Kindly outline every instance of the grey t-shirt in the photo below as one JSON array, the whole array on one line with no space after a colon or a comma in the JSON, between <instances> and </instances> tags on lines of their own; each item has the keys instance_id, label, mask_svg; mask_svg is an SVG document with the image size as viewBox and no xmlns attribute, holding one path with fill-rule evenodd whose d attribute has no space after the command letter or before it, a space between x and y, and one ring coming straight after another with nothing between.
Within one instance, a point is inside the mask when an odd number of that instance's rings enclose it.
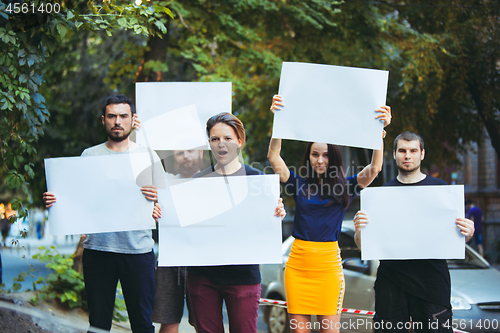
<instances>
[{"instance_id":1,"label":"grey t-shirt","mask_svg":"<svg viewBox=\"0 0 500 333\"><path fill-rule=\"evenodd\" d=\"M151 230L136 230L134 231L127 231L87 234L83 246L85 249L128 254L138 254L147 253L152 250L154 243ZM148 148L139 145L132 142L127 152L116 152L109 149L105 143L85 149L81 156L93 156L118 154L139 153L148 153ZM161 165L159 158L155 152L151 150L152 156L155 162L152 167L153 169L153 185L159 187L160 182L164 179L164 171ZM138 180L138 184L145 185L151 184L151 173L144 172L146 179ZM132 209L134 208L123 207L123 209Z\"/></svg>"}]
</instances>

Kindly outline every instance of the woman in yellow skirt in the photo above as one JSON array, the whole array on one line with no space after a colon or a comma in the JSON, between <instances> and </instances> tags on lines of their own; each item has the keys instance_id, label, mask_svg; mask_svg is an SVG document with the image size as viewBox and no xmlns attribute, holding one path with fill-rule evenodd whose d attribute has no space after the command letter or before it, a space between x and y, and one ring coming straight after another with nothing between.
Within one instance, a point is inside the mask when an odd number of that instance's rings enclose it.
<instances>
[{"instance_id":1,"label":"woman in yellow skirt","mask_svg":"<svg viewBox=\"0 0 500 333\"><path fill-rule=\"evenodd\" d=\"M362 170L359 174L346 178L339 148L334 145L314 142L307 145L303 165L297 173L289 169L280 155L281 139L272 138L269 146L268 159L275 173L279 174L285 193L293 195L296 205L294 223L292 234L295 238L285 270L285 285L291 329L295 332L310 332L311 324L311 315L317 315L321 332L338 332L345 287L341 255L338 245L345 210L354 196L373 181L382 168L383 160L383 149L374 151L371 163ZM376 118L383 122L385 127L391 123L391 107L384 106L377 110ZM275 94L271 108L272 112L279 110L283 106L281 97ZM346 127L352 124L341 124Z\"/></svg>"}]
</instances>

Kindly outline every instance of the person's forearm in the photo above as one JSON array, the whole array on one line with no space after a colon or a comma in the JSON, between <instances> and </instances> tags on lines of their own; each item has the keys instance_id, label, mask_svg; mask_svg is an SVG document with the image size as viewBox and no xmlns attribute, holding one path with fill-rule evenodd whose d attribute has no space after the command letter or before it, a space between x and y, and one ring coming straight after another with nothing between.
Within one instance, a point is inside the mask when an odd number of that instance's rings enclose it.
<instances>
[{"instance_id":1,"label":"person's forearm","mask_svg":"<svg viewBox=\"0 0 500 333\"><path fill-rule=\"evenodd\" d=\"M360 233L357 231L356 230L354 238L355 242L359 249L360 248L361 250L361 240Z\"/></svg>"},{"instance_id":2,"label":"person's forearm","mask_svg":"<svg viewBox=\"0 0 500 333\"><path fill-rule=\"evenodd\" d=\"M384 153L384 141L382 140L381 150L374 150L372 155L372 159L370 164L371 170L371 172L375 172L377 174L382 170Z\"/></svg>"},{"instance_id":3,"label":"person's forearm","mask_svg":"<svg viewBox=\"0 0 500 333\"><path fill-rule=\"evenodd\" d=\"M380 150L375 150L373 151L371 163L364 168L358 175L357 179L359 184L361 188L365 188L369 186L377 176L380 171L381 171L383 163L383 141L382 146Z\"/></svg>"},{"instance_id":4,"label":"person's forearm","mask_svg":"<svg viewBox=\"0 0 500 333\"><path fill-rule=\"evenodd\" d=\"M280 139L272 138L270 142L269 151L267 156L274 173L279 174L281 182L286 182L290 175L290 173L286 164L280 155L281 148L281 144L282 140Z\"/></svg>"},{"instance_id":5,"label":"person's forearm","mask_svg":"<svg viewBox=\"0 0 500 333\"><path fill-rule=\"evenodd\" d=\"M282 143L282 139L275 138L271 138L269 149L269 153L278 153L279 155L279 151L281 150Z\"/></svg>"},{"instance_id":6,"label":"person's forearm","mask_svg":"<svg viewBox=\"0 0 500 333\"><path fill-rule=\"evenodd\" d=\"M278 170L281 168L282 160L280 153L281 149L282 141L281 139L271 138L271 139L267 156L272 168L275 173L281 173L281 170Z\"/></svg>"}]
</instances>

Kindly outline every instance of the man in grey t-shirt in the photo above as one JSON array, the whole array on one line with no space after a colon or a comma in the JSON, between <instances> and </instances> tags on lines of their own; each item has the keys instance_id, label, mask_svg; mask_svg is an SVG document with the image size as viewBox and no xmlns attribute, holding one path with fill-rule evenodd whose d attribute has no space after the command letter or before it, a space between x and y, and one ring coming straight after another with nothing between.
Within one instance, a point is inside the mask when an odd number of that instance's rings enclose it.
<instances>
[{"instance_id":1,"label":"man in grey t-shirt","mask_svg":"<svg viewBox=\"0 0 500 333\"><path fill-rule=\"evenodd\" d=\"M137 230L133 231L112 232L88 234L83 244L84 249L82 261L84 278L89 313L90 333L94 327L105 330L111 330L117 283L121 284L131 326L133 332L141 332L155 333L151 318L154 301L155 284L154 280L155 258L152 250L154 243L151 230ZM84 150L81 156L109 155L148 152L148 149L131 141L129 137L135 117L133 104L130 99L122 95L112 95L106 99L103 109L102 122L108 135L107 142ZM155 163L152 163L152 172L143 172L142 175L150 180L136 180L140 184L157 184L158 180L163 178L163 169L155 152L150 152L151 156ZM149 201L157 201L157 191L154 185L145 185L140 189ZM47 208L51 207L57 200L54 194L47 192L43 196ZM131 207L116 207L116 209L134 209Z\"/></svg>"}]
</instances>

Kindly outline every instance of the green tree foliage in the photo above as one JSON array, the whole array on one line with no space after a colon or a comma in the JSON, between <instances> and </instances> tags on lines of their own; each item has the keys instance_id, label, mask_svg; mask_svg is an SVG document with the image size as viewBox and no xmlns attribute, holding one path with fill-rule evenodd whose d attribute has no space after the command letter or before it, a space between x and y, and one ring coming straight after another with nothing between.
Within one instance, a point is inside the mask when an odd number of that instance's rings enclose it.
<instances>
[{"instance_id":1,"label":"green tree foliage","mask_svg":"<svg viewBox=\"0 0 500 333\"><path fill-rule=\"evenodd\" d=\"M168 22L168 37L161 41L167 54L149 59L168 64L166 73L150 72L138 77L138 80L150 81L165 80L179 80L179 72L189 74L181 76L180 80L218 81L233 81L233 112L240 116L246 125L249 134L246 150L252 161L266 164L267 145L271 134L272 118L269 108L272 95L277 93L282 61L296 61L390 70L388 104L393 106L396 123L390 127L387 142L403 129L413 129L419 132L427 126L427 122L416 116L421 108L431 104L438 94L429 78L442 76L441 65L435 55L442 51L440 40L431 34L417 31L393 9L373 1L355 0L345 2L323 1L232 1L220 3L193 1L166 1L176 17ZM299 165L305 144L285 142L283 152L285 160L292 165ZM449 155L438 153L426 161L433 163L450 159ZM358 149L358 164L367 165L369 155ZM149 39L148 46L152 51L159 40ZM196 71L194 79L192 71L185 71L186 63ZM438 152L442 151L443 143L433 140L439 146Z\"/></svg>"},{"instance_id":2,"label":"green tree foliage","mask_svg":"<svg viewBox=\"0 0 500 333\"><path fill-rule=\"evenodd\" d=\"M174 19L165 14L161 20L168 29L161 37L151 35L147 40L141 36L132 37L129 32L113 33L113 38L108 38L103 32L90 34L81 30L67 34L65 42L59 44L45 66L45 83L41 89L51 108L51 124L44 124L45 134L37 145L41 157L78 156L84 148L105 141L105 134L100 127L100 106L104 97L115 91L134 96L133 81L232 81L235 94L236 113L250 115L251 102L255 97L268 104L268 98L262 97L262 87L276 89L282 60L274 54L271 46L265 44L266 34L257 21L264 15L268 26L272 28L274 20L272 16L278 14L282 4L275 1L229 1L218 4L202 1L155 1L154 6L167 6L173 11ZM331 22L338 11L331 2L302 8L298 0L287 13L292 19L295 12L304 19L302 24L316 26ZM268 109L256 119L245 119L248 132L260 134L254 138L249 136L248 154L253 156L259 150L254 148L257 143L263 147L267 144L259 139L268 140L271 123L271 116ZM32 187L39 198L46 185L41 176L39 181ZM40 160L35 167L36 173L43 177L43 166ZM264 116L265 126L251 124L254 120L258 121ZM287 28L279 28L277 34L285 35L289 33ZM266 158L263 152L260 161ZM269 100L273 93L267 93Z\"/></svg>"},{"instance_id":3,"label":"green tree foliage","mask_svg":"<svg viewBox=\"0 0 500 333\"><path fill-rule=\"evenodd\" d=\"M164 14L171 15L167 8L156 6L138 6L129 4L121 5L115 1L106 1L99 6L92 1L79 6L77 2L66 1L60 2L57 11L54 7L48 12L45 2L35 1L28 3L1 1L0 6L0 69L0 131L1 135L0 146L1 164L0 173L11 193L12 209L19 210L22 206L21 198L29 198L28 181L35 176L34 163L37 153L35 143L43 133L43 125L47 123L49 114L46 105L46 98L39 92L44 80L45 64L52 54L76 31L97 32L102 31L109 37L117 30L130 30L137 34L147 36L164 34L167 30L160 19ZM26 210L21 210L20 217L26 216Z\"/></svg>"},{"instance_id":4,"label":"green tree foliage","mask_svg":"<svg viewBox=\"0 0 500 333\"><path fill-rule=\"evenodd\" d=\"M0 83L1 87L0 96L0 107L2 111L0 118L0 131L2 135L0 142L0 152L2 159L2 173L10 190L21 191L25 196L29 195L27 179L34 177L32 158L37 154L32 143L38 139L41 132L41 126L48 118L48 113L45 107L43 96L37 92L42 81L41 70L45 59L46 51L40 47L41 39L45 34L40 32L44 26L48 30L52 29L51 33L57 33L55 24L53 24L50 17L45 18L34 15L25 20L16 15L10 15L6 13L7 5L0 1L0 34L2 54L0 56ZM13 209L18 210L20 206L17 198L11 201ZM52 41L45 38L46 44Z\"/></svg>"},{"instance_id":5,"label":"green tree foliage","mask_svg":"<svg viewBox=\"0 0 500 333\"><path fill-rule=\"evenodd\" d=\"M456 163L456 152L464 148L465 143L481 141L485 127L498 156L500 156L499 78L498 61L500 57L500 5L498 1L479 0L433 1L417 0L412 2L402 1L375 1L383 11L395 13L399 21L404 22L416 33L428 39L422 45L398 72L402 85L392 90L396 106L403 111L405 116L395 118L398 127L413 129L421 133L432 155L432 163L439 165Z\"/></svg>"},{"instance_id":6,"label":"green tree foliage","mask_svg":"<svg viewBox=\"0 0 500 333\"><path fill-rule=\"evenodd\" d=\"M271 98L277 91L282 61L301 61L329 63L328 55L332 49L332 44L322 42L322 35L327 41L339 29L336 22L341 14L340 7L341 3L336 1L283 1L255 0L218 2L187 0L189 1L165 1L161 3L170 7L175 17L166 23L168 27L168 37L161 39L149 39L145 62L137 78L138 81L182 81L186 80L209 81L231 81L234 85L233 112L242 118L247 128L248 138L246 150L252 162L266 163L267 146L271 131L272 115L269 111ZM286 160L294 164L303 151L303 143L285 146L284 153L291 158ZM147 61L164 63L168 72L154 71L147 71ZM164 53L148 51L162 49Z\"/></svg>"},{"instance_id":7,"label":"green tree foliage","mask_svg":"<svg viewBox=\"0 0 500 333\"><path fill-rule=\"evenodd\" d=\"M233 81L233 112L240 116L246 125L249 135L246 150L252 161L265 164L268 141L271 133L272 117L269 108L272 95L277 93L282 61L296 61L390 70L388 104L393 106L395 123L389 128L388 143L400 131L409 129L428 134L429 116L422 117L423 111L434 107L441 91L434 84L444 76L439 56L445 51L438 36L415 28L393 8L376 1L354 0L346 2L324 1L228 1L221 3L190 0L158 2L171 8L175 18L164 23L168 26L168 35L161 40L150 38L137 77L137 81ZM456 147L457 141L447 141L432 134L428 139L431 146L436 146L435 153L426 160L430 164L440 164L454 160L455 155L449 153L449 146ZM285 160L291 164L299 165L304 143L290 143L285 141L283 152ZM358 149L359 164L367 164L369 155ZM470 135L464 141L472 139Z\"/></svg>"},{"instance_id":8,"label":"green tree foliage","mask_svg":"<svg viewBox=\"0 0 500 333\"><path fill-rule=\"evenodd\" d=\"M249 136L246 152L251 156L251 160L264 163L272 120L268 110L272 95L277 92L281 61L298 61L390 70L388 102L394 109L394 122L388 129L388 151L392 139L403 130L413 130L422 134L430 149L425 161L427 167L458 163L456 155L467 143L479 141L485 125L494 147L500 151L497 87L498 77L499 41L498 34L500 5L495 1L468 0L464 1L386 1L352 0L341 3L330 1L229 1L222 4L200 1L168 2L177 20L170 20L168 52L181 62L191 61L200 81L232 80L234 89L233 109L245 122ZM304 145L285 142L283 153L287 162L298 165ZM369 163L362 151L358 156L360 165ZM248 15L256 12L260 15Z\"/></svg>"}]
</instances>

